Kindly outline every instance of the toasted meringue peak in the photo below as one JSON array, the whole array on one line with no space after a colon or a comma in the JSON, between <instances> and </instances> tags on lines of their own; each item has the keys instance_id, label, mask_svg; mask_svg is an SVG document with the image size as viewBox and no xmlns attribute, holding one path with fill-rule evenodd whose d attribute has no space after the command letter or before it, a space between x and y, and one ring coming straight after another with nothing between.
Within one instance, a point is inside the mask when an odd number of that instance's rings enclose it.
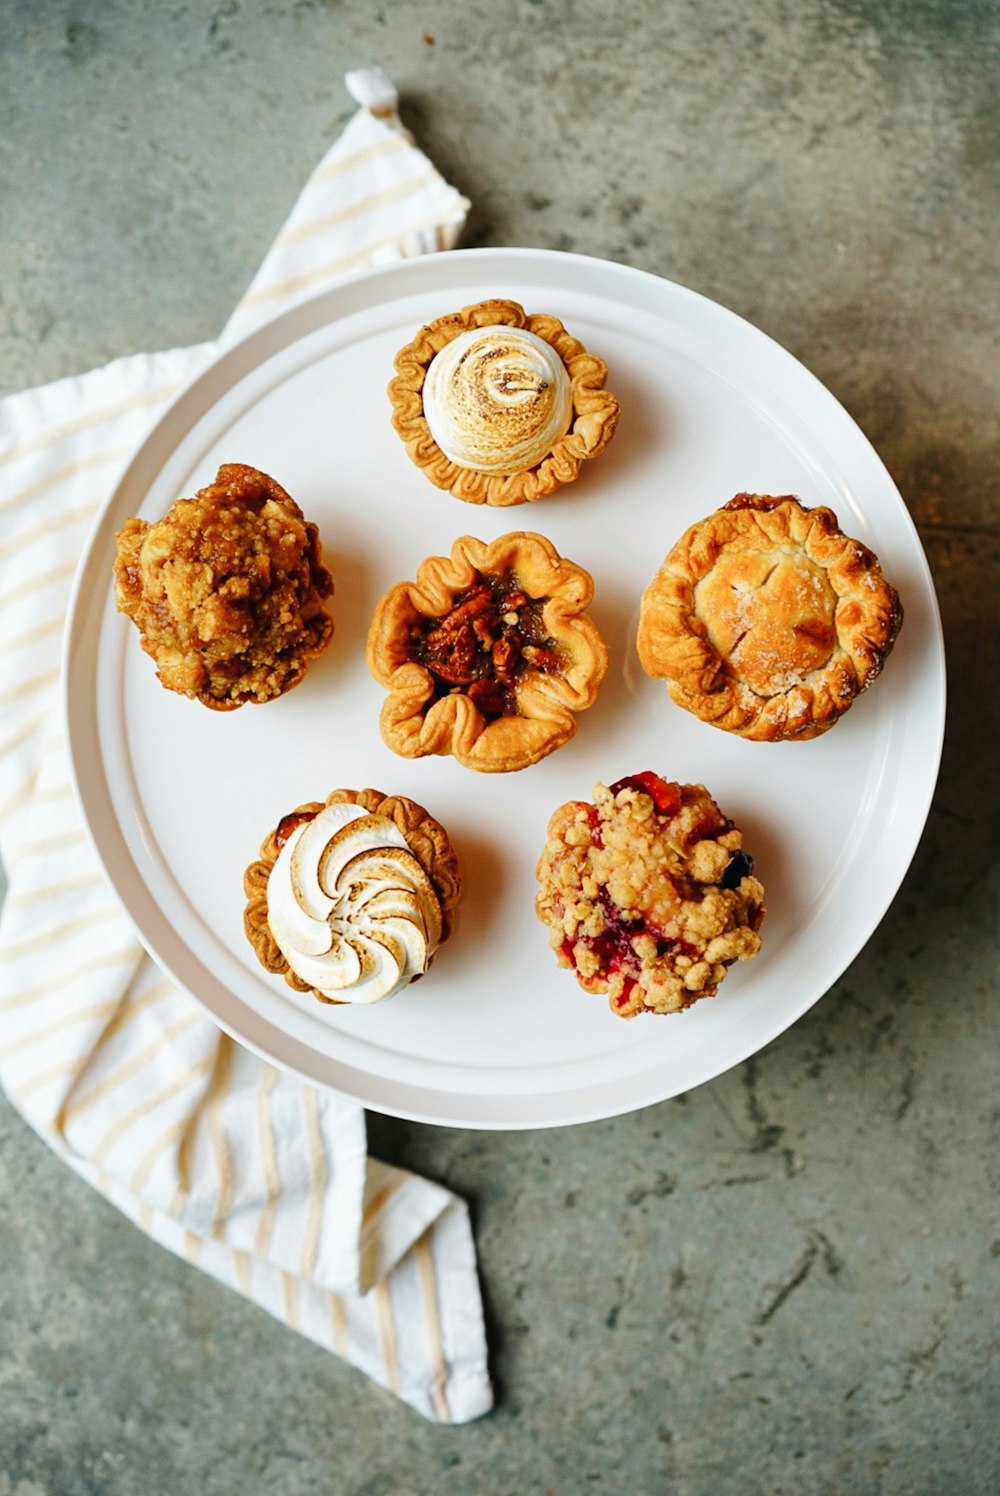
<instances>
[{"instance_id":1,"label":"toasted meringue peak","mask_svg":"<svg viewBox=\"0 0 1000 1496\"><path fill-rule=\"evenodd\" d=\"M572 418L571 382L565 364L552 346L526 329L499 325L468 330L448 342L429 364L423 388L423 409L432 437L449 460L465 468L499 474L522 472L542 462L569 428Z\"/></svg>"},{"instance_id":2,"label":"toasted meringue peak","mask_svg":"<svg viewBox=\"0 0 1000 1496\"><path fill-rule=\"evenodd\" d=\"M370 1004L397 993L426 970L442 935L441 905L430 880L393 821L350 804L333 804L294 830L278 856L267 885L268 922L276 943L293 971L320 994L338 1002Z\"/></svg>"}]
</instances>

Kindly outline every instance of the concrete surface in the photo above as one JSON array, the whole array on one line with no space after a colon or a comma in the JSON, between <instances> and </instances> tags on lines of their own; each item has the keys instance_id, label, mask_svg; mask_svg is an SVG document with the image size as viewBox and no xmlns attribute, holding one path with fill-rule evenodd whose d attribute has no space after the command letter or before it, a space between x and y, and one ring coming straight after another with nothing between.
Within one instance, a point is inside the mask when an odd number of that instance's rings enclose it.
<instances>
[{"instance_id":1,"label":"concrete surface","mask_svg":"<svg viewBox=\"0 0 1000 1496\"><path fill-rule=\"evenodd\" d=\"M918 524L938 585L951 661L949 731L938 794L914 865L884 922L841 981L807 1017L750 1063L682 1099L617 1120L563 1132L492 1136L372 1119L373 1151L450 1183L473 1203L500 1399L495 1414L465 1429L432 1428L352 1372L152 1245L60 1165L0 1102L0 1496L337 1492L358 1496L607 1492L726 1496L754 1493L991 1493L1000 1487L996 1361L996 1067L990 1044L997 995L995 875L996 615L997 7L982 0L566 0L208 3L5 0L0 10L0 383L6 390L84 369L117 354L206 338L216 333L315 161L352 109L338 82L346 68L379 59L402 88L406 118L439 165L476 203L466 243L553 245L620 259L685 282L752 319L803 359L849 408L884 456Z\"/></svg>"}]
</instances>

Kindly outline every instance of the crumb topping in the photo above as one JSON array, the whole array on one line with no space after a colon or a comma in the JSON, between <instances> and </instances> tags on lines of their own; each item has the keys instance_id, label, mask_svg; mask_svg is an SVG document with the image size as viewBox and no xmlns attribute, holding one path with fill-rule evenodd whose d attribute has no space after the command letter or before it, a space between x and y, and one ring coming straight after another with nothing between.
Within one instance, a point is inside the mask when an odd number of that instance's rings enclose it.
<instances>
[{"instance_id":1,"label":"crumb topping","mask_svg":"<svg viewBox=\"0 0 1000 1496\"><path fill-rule=\"evenodd\" d=\"M764 890L753 874L753 861L742 849L742 834L721 812L703 785L677 785L648 772L594 788L594 803L574 801L559 807L550 820L546 845L537 868L540 887L535 909L546 926L560 965L571 967L586 992L608 992L610 1009L623 1018L644 1011L677 1012L716 992L730 963L755 956L760 947L759 928L764 916Z\"/></svg>"},{"instance_id":2,"label":"crumb topping","mask_svg":"<svg viewBox=\"0 0 1000 1496\"><path fill-rule=\"evenodd\" d=\"M251 467L232 463L221 467L214 483L181 500L157 524L130 518L117 538L116 597L118 608L132 618L141 632L143 649L156 661L158 677L166 687L221 710L270 699L301 681L309 660L326 647L334 627L322 604L334 588L329 574L321 564L317 527L305 521L298 506L273 479Z\"/></svg>"}]
</instances>

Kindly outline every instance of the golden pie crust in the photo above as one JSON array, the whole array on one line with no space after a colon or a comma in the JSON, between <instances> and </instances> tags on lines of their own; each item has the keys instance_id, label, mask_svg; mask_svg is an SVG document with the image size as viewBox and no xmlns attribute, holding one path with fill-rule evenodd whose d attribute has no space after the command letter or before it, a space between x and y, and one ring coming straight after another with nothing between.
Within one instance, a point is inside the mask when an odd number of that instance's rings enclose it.
<instances>
[{"instance_id":1,"label":"golden pie crust","mask_svg":"<svg viewBox=\"0 0 1000 1496\"><path fill-rule=\"evenodd\" d=\"M442 930L439 946L448 938L454 926L454 912L461 894L461 875L458 857L443 826L419 804L403 796L387 795L370 787L359 791L340 789L333 791L324 802L306 802L284 817L261 843L260 857L247 868L242 882L248 900L244 913L244 930L262 966L269 972L283 976L288 985L300 992L311 992L319 1001L333 1005L344 1005L305 983L291 968L272 936L267 915L267 883L285 840L300 822L310 819L332 804L352 804L393 821L434 887L441 906Z\"/></svg>"},{"instance_id":2,"label":"golden pie crust","mask_svg":"<svg viewBox=\"0 0 1000 1496\"><path fill-rule=\"evenodd\" d=\"M840 530L834 513L826 507L804 508L794 497L744 494L688 529L668 555L642 598L637 644L641 662L648 675L666 680L672 700L706 722L746 738L770 742L811 739L830 729L881 672L904 618L898 594L885 578L872 551Z\"/></svg>"},{"instance_id":3,"label":"golden pie crust","mask_svg":"<svg viewBox=\"0 0 1000 1496\"><path fill-rule=\"evenodd\" d=\"M612 438L619 418L619 401L604 388L608 370L604 361L592 354L554 316L543 314L528 315L516 301L498 298L475 303L429 322L395 357L396 374L387 388L393 410L392 421L411 458L432 482L465 502L501 507L536 501L577 478L583 462L598 455ZM570 381L572 409L571 427L554 444L550 453L533 467L511 474L489 474L452 462L433 439L424 413L422 391L427 371L436 354L450 341L469 330L500 325L526 329L550 344L565 365Z\"/></svg>"},{"instance_id":4,"label":"golden pie crust","mask_svg":"<svg viewBox=\"0 0 1000 1496\"><path fill-rule=\"evenodd\" d=\"M224 464L212 484L176 502L164 518L153 524L131 517L116 538L115 603L139 627L142 649L154 659L161 684L218 711L230 711L248 702L263 703L284 693L302 681L311 660L327 648L334 626L323 605L333 591L333 582L322 562L317 526L305 520L300 508L273 478L246 464Z\"/></svg>"},{"instance_id":5,"label":"golden pie crust","mask_svg":"<svg viewBox=\"0 0 1000 1496\"><path fill-rule=\"evenodd\" d=\"M605 644L586 611L593 594L593 578L581 567L561 557L545 536L515 531L488 543L467 535L455 540L450 556L426 558L418 567L416 581L395 584L378 603L368 634L367 659L372 674L389 692L379 719L384 743L403 757L452 754L463 766L483 772L507 772L530 765L560 747L576 732L576 714L592 705L609 663Z\"/></svg>"}]
</instances>

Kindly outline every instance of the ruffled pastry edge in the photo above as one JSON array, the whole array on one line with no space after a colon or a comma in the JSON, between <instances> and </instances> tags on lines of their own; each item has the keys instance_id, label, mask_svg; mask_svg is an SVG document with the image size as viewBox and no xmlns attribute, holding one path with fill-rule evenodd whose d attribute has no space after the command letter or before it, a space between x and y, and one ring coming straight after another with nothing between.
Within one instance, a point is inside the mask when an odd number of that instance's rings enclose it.
<instances>
[{"instance_id":1,"label":"ruffled pastry edge","mask_svg":"<svg viewBox=\"0 0 1000 1496\"><path fill-rule=\"evenodd\" d=\"M366 653L371 675L390 692L380 713L380 732L387 746L404 758L451 754L465 767L481 772L507 772L524 768L553 752L576 733L576 714L594 704L608 666L608 648L586 611L594 593L591 573L562 557L545 537L529 532L512 532L488 544L468 535L457 538L448 557L429 557L418 566L416 582L401 582L390 588L378 603L369 630ZM439 618L447 614L458 595L472 587L480 576L501 575L512 571L528 598L547 597L542 616L547 632L570 660L565 672L546 674L526 666L518 680L517 695L522 714L487 720L464 691L433 700L436 683L430 670L410 658L409 629L415 616Z\"/></svg>"},{"instance_id":2,"label":"ruffled pastry edge","mask_svg":"<svg viewBox=\"0 0 1000 1496\"><path fill-rule=\"evenodd\" d=\"M413 461L435 485L467 503L505 507L538 500L577 478L582 463L598 455L613 437L621 411L616 397L604 388L608 372L605 362L591 353L553 316L546 314L528 315L516 301L496 298L469 305L429 322L395 357L396 374L387 387L393 409L392 422ZM434 440L424 414L422 390L429 363L446 344L470 329L498 325L524 328L547 342L562 359L570 379L573 419L568 430L539 464L515 474L488 474L459 465L448 458Z\"/></svg>"},{"instance_id":3,"label":"ruffled pastry edge","mask_svg":"<svg viewBox=\"0 0 1000 1496\"><path fill-rule=\"evenodd\" d=\"M666 681L672 700L705 722L749 739L772 742L809 740L829 730L880 673L899 633L904 614L898 594L885 578L875 553L840 529L836 515L827 507L806 508L793 496L742 495L688 529L667 556L642 597L636 647L646 674ZM800 547L806 557L823 570L838 601L833 618L838 642L826 664L812 673L803 684L770 697L759 696L731 673L709 638L695 605L694 588L710 571L721 550L754 527L774 544L789 543Z\"/></svg>"},{"instance_id":4,"label":"ruffled pastry edge","mask_svg":"<svg viewBox=\"0 0 1000 1496\"><path fill-rule=\"evenodd\" d=\"M324 802L306 802L284 816L315 815L333 804L355 804L370 814L382 815L394 822L435 889L441 907L442 929L438 949L451 934L462 884L459 860L445 828L422 806L404 796L387 795L370 787L359 791L340 789L333 791ZM270 973L283 976L288 985L298 992L311 992L320 1001L329 1005L347 1005L313 988L293 972L271 933L267 913L267 883L280 851L277 826L267 833L260 847L260 857L247 867L242 883L248 900L244 912L244 930L262 966Z\"/></svg>"}]
</instances>

